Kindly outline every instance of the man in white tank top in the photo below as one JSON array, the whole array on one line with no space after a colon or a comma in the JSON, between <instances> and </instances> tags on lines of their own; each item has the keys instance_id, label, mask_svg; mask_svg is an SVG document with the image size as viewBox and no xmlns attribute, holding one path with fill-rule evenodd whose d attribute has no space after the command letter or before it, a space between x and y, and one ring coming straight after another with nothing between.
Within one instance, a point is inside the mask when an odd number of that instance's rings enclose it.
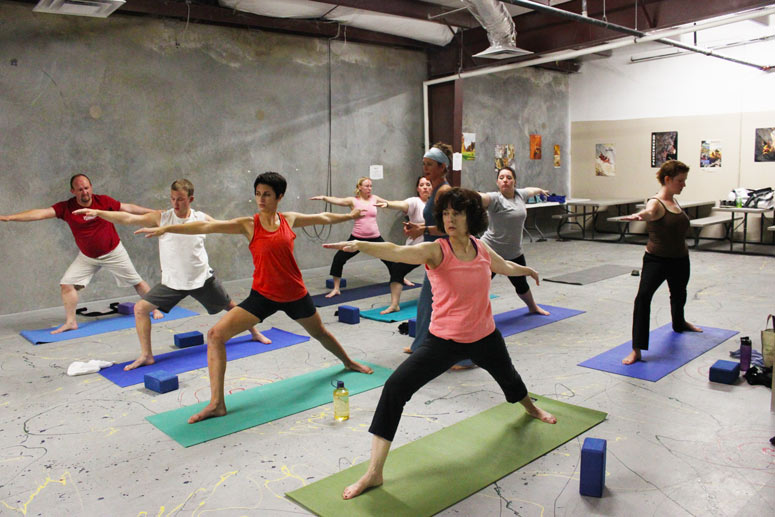
<instances>
[{"instance_id":1,"label":"man in white tank top","mask_svg":"<svg viewBox=\"0 0 775 517\"><path fill-rule=\"evenodd\" d=\"M205 235L187 235L167 233L159 238L159 254L162 271L161 281L148 291L134 307L137 332L142 354L124 369L128 370L155 363L152 351L150 313L158 308L166 314L185 297L191 295L205 307L210 315L236 306L210 268L205 245ZM165 211L155 211L142 215L135 215L127 213L87 209L79 210L82 214L100 217L112 223L150 227L156 227L198 221L213 221L209 215L191 208L194 190L193 184L188 179L179 179L172 183L170 197L172 208ZM269 344L270 340L253 328L249 330L254 340Z\"/></svg>"}]
</instances>

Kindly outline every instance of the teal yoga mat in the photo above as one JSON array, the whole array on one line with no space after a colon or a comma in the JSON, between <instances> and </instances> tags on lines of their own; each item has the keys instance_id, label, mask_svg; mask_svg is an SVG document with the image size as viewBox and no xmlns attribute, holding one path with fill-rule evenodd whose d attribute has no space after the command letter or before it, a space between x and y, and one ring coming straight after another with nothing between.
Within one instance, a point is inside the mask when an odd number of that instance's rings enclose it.
<instances>
[{"instance_id":1,"label":"teal yoga mat","mask_svg":"<svg viewBox=\"0 0 775 517\"><path fill-rule=\"evenodd\" d=\"M417 318L417 308L418 300L417 299L399 303L402 310L395 312L383 315L379 313L389 306L384 306L373 309L362 311L360 311L360 315L365 318L378 321L389 322L405 321L411 318ZM497 298L497 295L490 295L490 299Z\"/></svg>"},{"instance_id":2,"label":"teal yoga mat","mask_svg":"<svg viewBox=\"0 0 775 517\"><path fill-rule=\"evenodd\" d=\"M369 375L350 371L339 365L311 372L225 396L228 413L222 417L209 419L193 424L187 424L188 418L206 406L208 402L201 403L146 417L148 421L181 445L187 447L211 440L332 402L333 387L331 383L336 380L343 380L351 396L382 386L393 371L375 364L363 362L373 369L374 373Z\"/></svg>"},{"instance_id":3,"label":"teal yoga mat","mask_svg":"<svg viewBox=\"0 0 775 517\"><path fill-rule=\"evenodd\" d=\"M436 514L540 457L603 421L606 413L549 399L531 394L538 406L554 414L559 419L556 425L543 423L528 416L520 405L504 403L391 451L384 468L384 484L347 501L340 497L344 488L358 480L366 470L368 461L339 472L286 494L291 499L313 513L323 516L368 516L373 515L422 517Z\"/></svg>"}]
</instances>

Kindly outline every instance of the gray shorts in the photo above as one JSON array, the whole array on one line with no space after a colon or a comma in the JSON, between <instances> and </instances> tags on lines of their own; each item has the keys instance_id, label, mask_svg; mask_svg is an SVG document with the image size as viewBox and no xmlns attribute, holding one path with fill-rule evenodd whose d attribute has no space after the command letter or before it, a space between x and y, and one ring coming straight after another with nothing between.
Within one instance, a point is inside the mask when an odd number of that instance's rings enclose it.
<instances>
[{"instance_id":1,"label":"gray shorts","mask_svg":"<svg viewBox=\"0 0 775 517\"><path fill-rule=\"evenodd\" d=\"M209 314L214 314L227 309L231 299L220 282L215 276L211 276L202 287L191 290L179 290L168 287L160 283L156 285L142 297L144 300L157 307L163 312L167 313L184 298L190 295L202 304L206 309Z\"/></svg>"}]
</instances>

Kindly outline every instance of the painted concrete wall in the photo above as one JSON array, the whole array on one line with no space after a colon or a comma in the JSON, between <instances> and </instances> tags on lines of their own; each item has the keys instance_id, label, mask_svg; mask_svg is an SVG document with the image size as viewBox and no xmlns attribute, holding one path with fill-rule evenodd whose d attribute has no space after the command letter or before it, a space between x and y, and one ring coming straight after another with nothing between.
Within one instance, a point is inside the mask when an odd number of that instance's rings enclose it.
<instances>
[{"instance_id":1,"label":"painted concrete wall","mask_svg":"<svg viewBox=\"0 0 775 517\"><path fill-rule=\"evenodd\" d=\"M324 204L307 200L311 195L327 193L329 125L328 90L329 54L326 40L116 15L104 20L32 13L29 5L1 3L0 8L0 214L47 206L70 196L68 178L81 171L92 177L95 192L153 208L167 208L169 184L178 177L189 177L196 187L194 207L221 218L250 215L255 211L251 185L258 171L277 170L289 178L289 188L281 208L288 211L322 212ZM375 182L375 193L391 199L410 196L416 176L421 170L422 140L422 102L420 85L426 74L424 53L348 43L331 43L332 120L331 147L332 195L350 195L357 177L368 174L369 164L383 164L386 178ZM2 289L0 314L60 305L58 280L78 251L66 224L56 219L41 222L0 224L0 274ZM245 239L235 236L212 236L207 240L211 264L223 280L248 278L253 270ZM298 233L296 256L302 268L328 265L334 253L320 249L320 238L341 240L349 235L350 223ZM160 279L156 242L133 236L130 227L118 231L140 273L151 285ZM135 294L132 289L117 288L109 274L101 272L82 294L83 301ZM393 212L379 215L384 237L401 242L400 217Z\"/></svg>"},{"instance_id":2,"label":"painted concrete wall","mask_svg":"<svg viewBox=\"0 0 775 517\"><path fill-rule=\"evenodd\" d=\"M463 131L476 133L476 160L464 161L461 179L462 186L484 191L497 191L494 166L495 145L514 144L518 186L536 186L561 194L569 194L569 151L570 137L568 75L532 68L470 78L464 81ZM529 144L530 134L542 135L542 158L538 160L529 160ZM553 164L553 147L556 143L561 147L561 165L556 169ZM460 150L459 142L455 151Z\"/></svg>"}]
</instances>

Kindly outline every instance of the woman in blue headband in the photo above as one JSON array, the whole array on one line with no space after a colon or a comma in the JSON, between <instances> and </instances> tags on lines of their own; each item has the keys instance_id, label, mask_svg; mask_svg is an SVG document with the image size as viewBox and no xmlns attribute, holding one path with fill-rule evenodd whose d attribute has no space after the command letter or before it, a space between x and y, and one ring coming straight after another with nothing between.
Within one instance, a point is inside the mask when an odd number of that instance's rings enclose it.
<instances>
[{"instance_id":1,"label":"woman in blue headband","mask_svg":"<svg viewBox=\"0 0 775 517\"><path fill-rule=\"evenodd\" d=\"M408 222L404 224L404 233L411 238L422 236L426 242L434 241L445 234L437 229L434 213L435 201L444 193L452 188L446 180L447 173L451 170L452 147L440 142L433 145L423 156L423 172L425 177L431 181L432 190L423 210L424 224ZM405 353L411 353L426 340L429 330L432 308L432 296L430 284L426 275L424 279L417 307L416 330L414 341L411 346L404 349Z\"/></svg>"}]
</instances>

